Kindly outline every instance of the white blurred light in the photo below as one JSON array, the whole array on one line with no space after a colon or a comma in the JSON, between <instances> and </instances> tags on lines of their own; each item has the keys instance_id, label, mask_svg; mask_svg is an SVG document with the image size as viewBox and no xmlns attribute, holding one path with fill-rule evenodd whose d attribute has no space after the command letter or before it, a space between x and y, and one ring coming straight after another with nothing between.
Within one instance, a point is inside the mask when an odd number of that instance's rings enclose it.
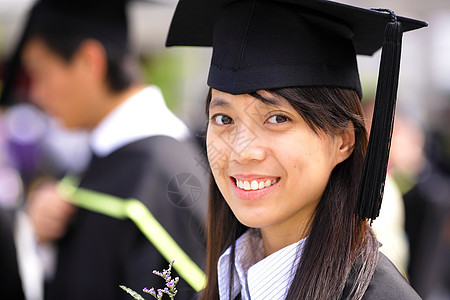
<instances>
[{"instance_id":1,"label":"white blurred light","mask_svg":"<svg viewBox=\"0 0 450 300\"><path fill-rule=\"evenodd\" d=\"M8 167L0 168L0 206L6 208L12 208L17 207L21 199L22 191L23 190L21 177L17 171L13 168Z\"/></svg>"},{"instance_id":2,"label":"white blurred light","mask_svg":"<svg viewBox=\"0 0 450 300\"><path fill-rule=\"evenodd\" d=\"M432 36L431 59L432 81L438 89L448 92L450 92L450 20L450 11L441 11L434 16L430 21L430 30L432 30Z\"/></svg>"},{"instance_id":3,"label":"white blurred light","mask_svg":"<svg viewBox=\"0 0 450 300\"><path fill-rule=\"evenodd\" d=\"M45 132L47 125L46 117L43 113L33 106L28 104L19 104L10 109L5 116L5 122L7 133L10 139L21 144L31 144L41 139Z\"/></svg>"},{"instance_id":4,"label":"white blurred light","mask_svg":"<svg viewBox=\"0 0 450 300\"><path fill-rule=\"evenodd\" d=\"M68 130L61 126L56 119L50 119L46 133L46 134L43 140L43 144L46 152L49 153L55 163L69 172L80 173L86 168L91 156L91 152L88 143L89 136L87 131L80 131Z\"/></svg>"}]
</instances>

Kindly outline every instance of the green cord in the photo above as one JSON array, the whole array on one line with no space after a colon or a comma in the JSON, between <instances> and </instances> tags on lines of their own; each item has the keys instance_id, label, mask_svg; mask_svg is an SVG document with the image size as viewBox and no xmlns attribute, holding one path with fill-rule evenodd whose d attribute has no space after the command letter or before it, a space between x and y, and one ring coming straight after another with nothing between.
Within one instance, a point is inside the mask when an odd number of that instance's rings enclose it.
<instances>
[{"instance_id":1,"label":"green cord","mask_svg":"<svg viewBox=\"0 0 450 300\"><path fill-rule=\"evenodd\" d=\"M115 218L122 219L128 218L132 220L141 231L169 263L172 259L176 262L173 266L180 276L197 292L204 288L206 281L206 275L190 258L156 219L142 202L136 199L123 199L113 196L81 188L76 187L73 180L65 177L58 185L59 190L66 199L79 207Z\"/></svg>"}]
</instances>

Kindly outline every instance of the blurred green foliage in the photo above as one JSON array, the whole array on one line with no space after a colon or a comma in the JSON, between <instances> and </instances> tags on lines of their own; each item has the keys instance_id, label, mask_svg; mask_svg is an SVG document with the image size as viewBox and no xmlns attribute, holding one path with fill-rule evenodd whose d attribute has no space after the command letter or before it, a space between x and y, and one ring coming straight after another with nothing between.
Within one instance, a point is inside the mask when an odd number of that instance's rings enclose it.
<instances>
[{"instance_id":1,"label":"blurred green foliage","mask_svg":"<svg viewBox=\"0 0 450 300\"><path fill-rule=\"evenodd\" d=\"M172 111L177 112L181 108L182 94L182 90L183 81L186 75L186 69L184 66L185 57L182 52L176 51L163 51L141 58L142 71L145 83L157 85L161 89L167 105Z\"/></svg>"}]
</instances>

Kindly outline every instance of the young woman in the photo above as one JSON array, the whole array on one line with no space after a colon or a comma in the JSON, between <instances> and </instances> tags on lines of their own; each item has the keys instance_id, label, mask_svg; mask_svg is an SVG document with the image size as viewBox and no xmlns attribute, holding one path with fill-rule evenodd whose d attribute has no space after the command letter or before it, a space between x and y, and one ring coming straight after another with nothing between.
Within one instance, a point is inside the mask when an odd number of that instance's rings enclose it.
<instances>
[{"instance_id":1,"label":"young woman","mask_svg":"<svg viewBox=\"0 0 450 300\"><path fill-rule=\"evenodd\" d=\"M399 60L398 47L402 32L422 27L427 24L387 14L353 7L329 1L314 0L278 1L256 0L226 1L181 0L172 22L167 45L213 45L213 54L208 83L211 88L206 105L209 121L207 131L207 151L213 177L209 207L207 285L200 298L209 299L420 299L388 259L378 251L379 244L366 219L373 219L378 215L379 203L366 192L382 195L382 183L378 186L376 180L383 177L384 161L371 162L373 153L365 159L368 142L360 101L361 89L354 53L370 54L381 47L384 26L389 32L385 39L394 46L389 45L383 59L383 68L393 65L393 80L383 78L385 74L380 75L379 97L381 101L392 100L392 95L384 96L385 90L395 91ZM381 128L383 144L374 138L376 154L389 148L389 120L374 127ZM390 110L386 115L392 117L393 103L381 105L377 114ZM360 176L368 172L376 178Z\"/></svg>"},{"instance_id":2,"label":"young woman","mask_svg":"<svg viewBox=\"0 0 450 300\"><path fill-rule=\"evenodd\" d=\"M237 296L228 292L237 292L236 287L245 287L245 280L236 281L234 287L227 289L227 266L235 259L236 268L247 274L249 296L260 295L258 290L253 290L253 284L265 292L257 299L279 299L290 285L280 278L279 282L268 282L269 286L257 284L262 274L251 273L251 269L261 264L276 273L290 277L290 265L299 263L297 255L302 257L302 266L291 286L291 295L305 295L297 299L328 299L344 288L346 276L356 258L361 255L367 264L358 272L362 282L369 282L377 260L377 241L365 222L358 220L354 214L358 177L361 172L367 140L358 97L354 91L332 88L283 88L244 95L233 95L213 90L208 104L210 120L207 135L208 146L218 148L223 155L216 161L210 161L215 181L211 186L213 194L210 201L209 238L209 262L211 267L219 269L218 283L221 299L232 299ZM284 270L271 263L265 264L263 259L272 259L271 255L286 264ZM214 272L210 272L209 284L214 286L218 279ZM248 269L242 257L254 264ZM216 289L208 285L205 294ZM225 248L231 249L219 258ZM358 293L365 287L356 286ZM237 136L232 141L227 136ZM287 251L282 251L286 247L292 247Z\"/></svg>"}]
</instances>

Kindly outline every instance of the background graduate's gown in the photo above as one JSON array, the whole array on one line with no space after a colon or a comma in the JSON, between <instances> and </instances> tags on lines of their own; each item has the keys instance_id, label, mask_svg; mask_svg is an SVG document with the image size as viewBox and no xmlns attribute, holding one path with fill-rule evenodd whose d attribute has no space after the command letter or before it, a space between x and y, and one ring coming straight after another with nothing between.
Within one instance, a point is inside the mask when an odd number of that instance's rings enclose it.
<instances>
[{"instance_id":1,"label":"background graduate's gown","mask_svg":"<svg viewBox=\"0 0 450 300\"><path fill-rule=\"evenodd\" d=\"M0 209L0 298L3 299L19 300L24 299L24 293L23 293L21 280L19 274L13 231L14 217L14 212L3 209Z\"/></svg>"},{"instance_id":2,"label":"background graduate's gown","mask_svg":"<svg viewBox=\"0 0 450 300\"><path fill-rule=\"evenodd\" d=\"M79 300L86 300L86 294L91 299L133 299L120 289L118 285L123 284L144 295L141 291L145 287L163 288L165 283L160 278L152 274L152 270L160 270L167 269L168 263L130 220L119 220L82 209L79 209L66 235L59 243L60 254L58 258L58 267L53 284L48 288L50 299ZM181 142L169 136L152 136L127 145L102 158L94 156L82 179L80 186L89 189L123 198L136 198L143 202L162 225L188 254L200 267L204 268L204 246L202 242L202 220L198 213L206 198L207 188L203 180L200 200L194 195L194 203L184 202L177 206L170 201L168 189L173 192L173 186L169 187L169 182L178 174L185 172L194 175L202 181L203 170L194 164L193 155L198 155ZM178 300L191 298L194 292L182 279L178 285Z\"/></svg>"}]
</instances>

